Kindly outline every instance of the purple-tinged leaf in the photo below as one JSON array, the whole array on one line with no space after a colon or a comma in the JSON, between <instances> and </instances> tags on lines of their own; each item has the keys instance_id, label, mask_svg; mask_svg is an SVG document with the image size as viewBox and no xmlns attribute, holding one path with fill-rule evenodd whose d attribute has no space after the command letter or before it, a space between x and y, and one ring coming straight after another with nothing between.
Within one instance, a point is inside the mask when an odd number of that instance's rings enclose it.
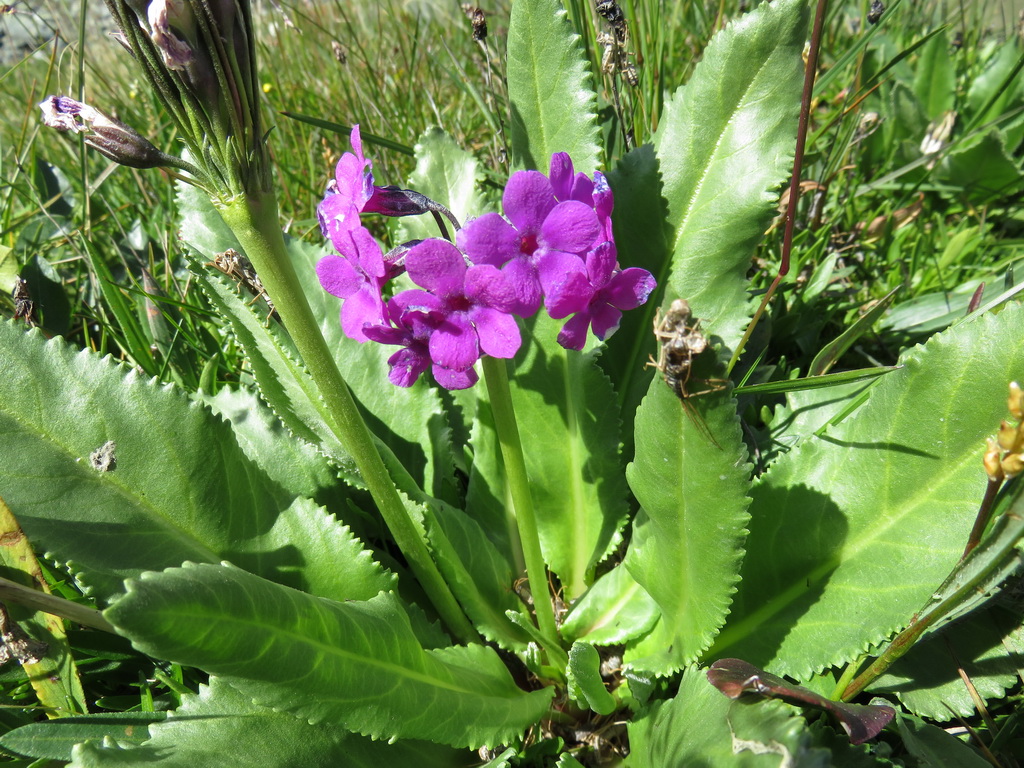
<instances>
[{"instance_id":1,"label":"purple-tinged leaf","mask_svg":"<svg viewBox=\"0 0 1024 768\"><path fill-rule=\"evenodd\" d=\"M747 662L737 659L723 659L713 663L707 673L709 681L729 698L735 699L745 694L752 693L771 698L776 698L797 706L824 710L836 718L854 744L860 744L876 736L895 717L895 709L884 705L859 705L831 700L804 687L790 683L779 677L766 672Z\"/></svg>"}]
</instances>

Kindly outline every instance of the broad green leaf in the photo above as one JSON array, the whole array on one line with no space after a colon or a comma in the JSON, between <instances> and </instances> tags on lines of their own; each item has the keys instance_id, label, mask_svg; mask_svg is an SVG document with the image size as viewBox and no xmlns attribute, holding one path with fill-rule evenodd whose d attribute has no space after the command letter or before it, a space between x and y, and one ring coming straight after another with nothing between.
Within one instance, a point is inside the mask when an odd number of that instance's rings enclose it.
<instances>
[{"instance_id":1,"label":"broad green leaf","mask_svg":"<svg viewBox=\"0 0 1024 768\"><path fill-rule=\"evenodd\" d=\"M510 623L504 612L523 608L512 589L514 577L508 560L487 537L483 529L471 514L442 503L435 503L430 506L431 511L427 531L435 562L470 619L482 635L505 648L522 650L527 638Z\"/></svg>"},{"instance_id":2,"label":"broad green leaf","mask_svg":"<svg viewBox=\"0 0 1024 768\"><path fill-rule=\"evenodd\" d=\"M594 584L574 605L562 623L560 629L562 636L570 640L583 639L595 645L611 645L624 643L649 631L661 615L655 602L633 578L625 567L616 567L597 580Z\"/></svg>"},{"instance_id":3,"label":"broad green leaf","mask_svg":"<svg viewBox=\"0 0 1024 768\"><path fill-rule=\"evenodd\" d=\"M669 240L673 254L670 275L665 271L655 273L669 298L681 297L689 300L697 316L705 320L705 327L728 347L735 345L748 317L746 274L752 252L776 211L779 188L791 168L803 70L802 59L809 5L803 0L763 3L712 38L689 82L668 101L654 141L662 179L662 195L668 202Z\"/></svg>"},{"instance_id":4,"label":"broad green leaf","mask_svg":"<svg viewBox=\"0 0 1024 768\"><path fill-rule=\"evenodd\" d=\"M624 566L660 607L662 616L654 634L661 639L653 656L631 656L630 665L664 675L693 662L711 641L724 622L739 575L748 506L749 469L731 396L725 391L692 398L684 405L660 377L655 379L636 417L636 457L627 469L628 482L641 506ZM695 418L702 418L715 444L693 424ZM695 409L693 415L687 411L686 404Z\"/></svg>"},{"instance_id":5,"label":"broad green leaf","mask_svg":"<svg viewBox=\"0 0 1024 768\"><path fill-rule=\"evenodd\" d=\"M987 768L990 764L982 755L945 730L913 716L898 714L896 721L901 738L908 753L924 768Z\"/></svg>"},{"instance_id":6,"label":"broad green leaf","mask_svg":"<svg viewBox=\"0 0 1024 768\"><path fill-rule=\"evenodd\" d=\"M601 715L610 715L617 707L617 702L605 687L601 675L601 661L600 656L594 646L585 642L575 642L569 650L569 664L566 671L569 694L575 701Z\"/></svg>"},{"instance_id":7,"label":"broad green leaf","mask_svg":"<svg viewBox=\"0 0 1024 768\"><path fill-rule=\"evenodd\" d=\"M101 746L94 743L76 749L72 768L103 768L133 764L158 766L162 768L195 768L200 765L221 768L249 768L258 762L259 768L337 768L376 768L383 765L389 768L452 768L467 765L475 754L424 742L401 741L391 744L358 736L335 725L321 724L312 725L289 714L256 705L246 696L216 676L196 694L184 696L181 707L150 726L150 739L134 749Z\"/></svg>"},{"instance_id":8,"label":"broad green leaf","mask_svg":"<svg viewBox=\"0 0 1024 768\"><path fill-rule=\"evenodd\" d=\"M592 77L578 37L574 31L559 0L513 0L507 43L507 76L511 118L509 127L513 167L539 170L546 173L552 153L567 152L572 159L576 171L590 175L598 167L600 155L599 132L596 116L597 106Z\"/></svg>"},{"instance_id":9,"label":"broad green leaf","mask_svg":"<svg viewBox=\"0 0 1024 768\"><path fill-rule=\"evenodd\" d=\"M980 142L973 142L966 146L952 149L935 171L937 179L962 188L971 201L979 205L998 197L1003 198L1019 190L1024 184L1024 174L1008 152L1003 138L995 129L984 135Z\"/></svg>"},{"instance_id":10,"label":"broad green leaf","mask_svg":"<svg viewBox=\"0 0 1024 768\"><path fill-rule=\"evenodd\" d=\"M956 92L956 78L953 59L949 54L949 41L946 34L938 34L922 47L916 68L913 89L928 119L934 121L940 119L945 111L953 109Z\"/></svg>"},{"instance_id":11,"label":"broad green leaf","mask_svg":"<svg viewBox=\"0 0 1024 768\"><path fill-rule=\"evenodd\" d=\"M1011 78L1022 54L1021 47L1012 36L1000 45L993 41L990 48L982 53L981 58L988 58L983 71L972 81L967 94L965 111L970 119L970 127L974 128L984 123L996 119L1009 109L1019 105L1019 101L1013 103L1019 84L1015 87ZM1015 77L1021 78L1019 70Z\"/></svg>"},{"instance_id":12,"label":"broad green leaf","mask_svg":"<svg viewBox=\"0 0 1024 768\"><path fill-rule=\"evenodd\" d=\"M343 494L339 492L331 494L340 485L335 468L325 456L308 443L298 439L288 431L272 411L252 392L243 388L222 387L215 396L200 392L198 397L215 413L228 420L240 445L248 458L254 462L275 482L290 493L312 497L325 494L340 498Z\"/></svg>"},{"instance_id":13,"label":"broad green leaf","mask_svg":"<svg viewBox=\"0 0 1024 768\"><path fill-rule=\"evenodd\" d=\"M147 573L127 583L127 594L104 613L108 619L144 653L189 665L220 676L259 705L287 711L312 723L328 722L376 738L420 738L457 746L487 746L516 738L547 710L551 689L529 693L519 690L493 649L479 645L423 651L396 596L385 592L366 602L333 602L276 585L226 564L220 566L188 564L159 573Z\"/></svg>"},{"instance_id":14,"label":"broad green leaf","mask_svg":"<svg viewBox=\"0 0 1024 768\"><path fill-rule=\"evenodd\" d=\"M422 135L415 148L417 166L409 180L409 187L446 206L463 225L472 217L478 216L485 212L484 201L477 189L478 162L474 156L457 145L451 137L439 128L433 128ZM439 232L432 216L428 214L419 216L398 218L401 241L439 237ZM445 225L453 238L452 225L445 219Z\"/></svg>"},{"instance_id":15,"label":"broad green leaf","mask_svg":"<svg viewBox=\"0 0 1024 768\"><path fill-rule=\"evenodd\" d=\"M1024 341L1021 305L1007 305L1000 314L974 317L904 354L901 368L878 380L867 402L843 421L778 459L754 488L750 529L740 585L728 623L711 651L711 656L737 656L776 673L805 679L818 669L851 661L904 625L942 583L961 555L987 480L981 465L985 439L1005 416L1007 383L1024 377Z\"/></svg>"},{"instance_id":16,"label":"broad green leaf","mask_svg":"<svg viewBox=\"0 0 1024 768\"><path fill-rule=\"evenodd\" d=\"M42 552L71 564L72 570L102 599L122 591L122 581L144 570L178 565L186 560L216 562L227 559L265 577L339 599L363 599L392 584L346 529L309 501L288 495L246 458L229 425L171 386L141 380L135 371L85 351L74 351L61 338L46 342L38 332L25 333L13 323L0 322L0 431L9 459L0 463L4 497L28 536ZM105 447L116 463L101 464L100 455ZM339 552L347 553L344 563L333 561Z\"/></svg>"},{"instance_id":17,"label":"broad green leaf","mask_svg":"<svg viewBox=\"0 0 1024 768\"><path fill-rule=\"evenodd\" d=\"M0 739L0 746L16 754L37 758L46 758L56 760L71 760L73 745L89 740L101 740L108 737L125 746L141 744L149 738L149 726L165 719L166 712L125 712L121 713L104 713L63 718L56 721L33 723L8 732Z\"/></svg>"},{"instance_id":18,"label":"broad green leaf","mask_svg":"<svg viewBox=\"0 0 1024 768\"><path fill-rule=\"evenodd\" d=\"M629 768L664 768L668 766L701 766L705 768L818 768L829 764L827 752L813 748L807 726L794 708L775 701L731 701L709 684L702 670L688 668L684 674L677 694L673 699L653 705L646 713L633 719L628 726L631 752L623 764Z\"/></svg>"},{"instance_id":19,"label":"broad green leaf","mask_svg":"<svg viewBox=\"0 0 1024 768\"><path fill-rule=\"evenodd\" d=\"M594 567L617 545L628 512L620 449L620 423L609 407L615 396L609 381L597 365L594 352L567 351L554 343L561 322L539 317L524 333L523 346L517 356L510 385L526 462L543 554L550 568L559 575L567 601L580 596L592 581Z\"/></svg>"}]
</instances>

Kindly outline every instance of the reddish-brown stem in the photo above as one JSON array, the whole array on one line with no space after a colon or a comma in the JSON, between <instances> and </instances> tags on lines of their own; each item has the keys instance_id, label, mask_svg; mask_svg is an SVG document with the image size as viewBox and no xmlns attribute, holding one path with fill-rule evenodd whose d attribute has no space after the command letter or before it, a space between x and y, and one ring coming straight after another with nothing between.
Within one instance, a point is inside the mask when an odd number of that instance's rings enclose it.
<instances>
[{"instance_id":1,"label":"reddish-brown stem","mask_svg":"<svg viewBox=\"0 0 1024 768\"><path fill-rule=\"evenodd\" d=\"M828 0L818 0L806 66L792 176L789 195L781 263L778 273L769 288L728 364L729 372L733 368L783 277L787 276L790 266L790 257L800 191L800 180L807 135L818 58L825 15L827 10Z\"/></svg>"},{"instance_id":2,"label":"reddish-brown stem","mask_svg":"<svg viewBox=\"0 0 1024 768\"><path fill-rule=\"evenodd\" d=\"M965 558L979 543L991 517L994 502L1003 480L996 480L989 478L984 496L979 508L974 525L970 533L969 538L961 559Z\"/></svg>"}]
</instances>

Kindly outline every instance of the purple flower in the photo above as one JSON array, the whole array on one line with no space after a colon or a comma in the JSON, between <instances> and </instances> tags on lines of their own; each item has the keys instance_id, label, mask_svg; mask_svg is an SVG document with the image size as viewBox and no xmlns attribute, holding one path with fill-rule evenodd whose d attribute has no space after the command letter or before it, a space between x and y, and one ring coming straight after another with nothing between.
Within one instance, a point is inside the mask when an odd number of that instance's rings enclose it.
<instances>
[{"instance_id":1,"label":"purple flower","mask_svg":"<svg viewBox=\"0 0 1024 768\"><path fill-rule=\"evenodd\" d=\"M540 307L543 294L568 273L585 273L584 256L601 241L602 225L592 204L573 199L557 200L555 187L549 179L538 171L518 171L510 178L503 195L503 208L507 219L491 212L470 222L457 233L457 243L474 264L500 267L513 286L517 299L515 313L525 317L533 315ZM567 186L562 182L562 193Z\"/></svg>"},{"instance_id":2,"label":"purple flower","mask_svg":"<svg viewBox=\"0 0 1024 768\"><path fill-rule=\"evenodd\" d=\"M359 215L373 195L372 163L363 156L359 126L354 125L349 139L354 152L344 153L337 163L335 177L328 185L325 197L318 207L317 212L322 234L331 240L340 253L347 242L344 234L361 227Z\"/></svg>"},{"instance_id":3,"label":"purple flower","mask_svg":"<svg viewBox=\"0 0 1024 768\"><path fill-rule=\"evenodd\" d=\"M328 255L317 262L316 271L322 287L329 293L343 299L340 315L343 332L349 337L361 343L368 340L363 327L367 325L381 325L384 321L384 306L380 290L388 275L381 248L367 229L359 227L350 231L338 231L335 243L342 256Z\"/></svg>"},{"instance_id":4,"label":"purple flower","mask_svg":"<svg viewBox=\"0 0 1024 768\"><path fill-rule=\"evenodd\" d=\"M574 314L566 323L556 339L566 349L582 350L586 341L587 329L591 328L598 339L604 340L618 329L622 311L633 309L645 302L656 286L654 278L648 271L640 268L617 269L615 246L612 242L604 242L587 256L585 277L577 273L569 274L549 291L546 304L552 318L557 319Z\"/></svg>"},{"instance_id":5,"label":"purple flower","mask_svg":"<svg viewBox=\"0 0 1024 768\"><path fill-rule=\"evenodd\" d=\"M431 361L429 349L429 339L442 317L441 302L430 294L416 291L406 291L389 300L386 305L387 318L392 324L388 326L370 326L365 328L366 337L379 343L399 345L403 347L389 358L389 379L395 386L410 387L428 367L439 384L447 389L465 389L476 383L478 376L473 368L457 369L446 368ZM426 301L426 304L416 304L413 300Z\"/></svg>"},{"instance_id":6,"label":"purple flower","mask_svg":"<svg viewBox=\"0 0 1024 768\"><path fill-rule=\"evenodd\" d=\"M318 219L323 236L330 239L340 253L346 243L345 233L361 227L359 213L377 213L395 217L422 214L430 211L435 204L421 194L393 186L375 186L371 162L363 155L359 125L353 126L350 136L350 142L353 152L344 153L337 163L335 177L329 183L324 197L317 209Z\"/></svg>"},{"instance_id":7,"label":"purple flower","mask_svg":"<svg viewBox=\"0 0 1024 768\"><path fill-rule=\"evenodd\" d=\"M406 291L394 297L406 306L415 305L430 315L429 324L433 326L428 342L429 357L434 364L455 371L465 371L475 364L482 353L501 358L512 358L521 344L519 329L510 313L516 302L515 292L503 274L493 265L467 265L459 250L445 241L430 238L413 247L405 257L408 276L423 289Z\"/></svg>"}]
</instances>

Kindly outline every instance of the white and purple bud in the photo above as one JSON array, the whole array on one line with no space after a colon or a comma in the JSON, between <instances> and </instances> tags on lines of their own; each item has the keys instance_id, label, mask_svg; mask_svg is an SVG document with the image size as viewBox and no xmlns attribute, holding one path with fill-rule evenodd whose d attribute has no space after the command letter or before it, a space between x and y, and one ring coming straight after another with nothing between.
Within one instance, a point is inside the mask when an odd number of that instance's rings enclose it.
<instances>
[{"instance_id":1,"label":"white and purple bud","mask_svg":"<svg viewBox=\"0 0 1024 768\"><path fill-rule=\"evenodd\" d=\"M195 35L195 19L191 7L183 0L154 0L148 5L147 18L150 29L150 36L155 46L161 53L165 66L172 70L182 70L194 61L194 51L185 38Z\"/></svg>"},{"instance_id":2,"label":"white and purple bud","mask_svg":"<svg viewBox=\"0 0 1024 768\"><path fill-rule=\"evenodd\" d=\"M64 132L82 133L86 143L114 161L124 165L140 169L160 167L177 164L175 160L162 152L136 131L120 121L106 115L95 108L65 96L51 96L39 103L45 125Z\"/></svg>"}]
</instances>

